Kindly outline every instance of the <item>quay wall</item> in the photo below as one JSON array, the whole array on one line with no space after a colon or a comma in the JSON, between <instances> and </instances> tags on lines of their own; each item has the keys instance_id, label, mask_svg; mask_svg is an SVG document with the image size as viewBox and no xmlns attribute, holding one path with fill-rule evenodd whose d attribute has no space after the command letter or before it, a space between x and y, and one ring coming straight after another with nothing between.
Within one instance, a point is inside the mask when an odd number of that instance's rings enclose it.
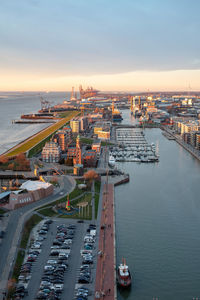
<instances>
[{"instance_id":1,"label":"quay wall","mask_svg":"<svg viewBox=\"0 0 200 300\"><path fill-rule=\"evenodd\" d=\"M108 184L105 182L103 187L102 205L100 225L99 244L98 251L97 264L96 275L95 294L94 299L115 300L117 299L116 286L116 272L115 249L115 232L114 209L114 185L110 183Z\"/></svg>"},{"instance_id":2,"label":"quay wall","mask_svg":"<svg viewBox=\"0 0 200 300\"><path fill-rule=\"evenodd\" d=\"M198 160L200 161L200 154L196 153L195 150L194 148L194 150L187 144L178 136L174 133L168 128L164 127L160 128L163 130L172 136L173 136L175 141L179 144L186 150L191 154Z\"/></svg>"}]
</instances>

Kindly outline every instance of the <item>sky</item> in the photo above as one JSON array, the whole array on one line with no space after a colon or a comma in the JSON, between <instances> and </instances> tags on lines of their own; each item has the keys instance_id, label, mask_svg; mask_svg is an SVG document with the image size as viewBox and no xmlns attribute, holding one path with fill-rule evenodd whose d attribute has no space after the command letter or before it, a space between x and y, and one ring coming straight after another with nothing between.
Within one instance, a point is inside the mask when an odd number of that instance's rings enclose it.
<instances>
[{"instance_id":1,"label":"sky","mask_svg":"<svg viewBox=\"0 0 200 300\"><path fill-rule=\"evenodd\" d=\"M0 0L0 91L21 90L37 90L62 91L71 90L72 85L77 89L80 83L84 87L91 86L101 90L129 91L166 90L200 90L200 20L199 16L200 6L200 0L79 0Z\"/></svg>"}]
</instances>

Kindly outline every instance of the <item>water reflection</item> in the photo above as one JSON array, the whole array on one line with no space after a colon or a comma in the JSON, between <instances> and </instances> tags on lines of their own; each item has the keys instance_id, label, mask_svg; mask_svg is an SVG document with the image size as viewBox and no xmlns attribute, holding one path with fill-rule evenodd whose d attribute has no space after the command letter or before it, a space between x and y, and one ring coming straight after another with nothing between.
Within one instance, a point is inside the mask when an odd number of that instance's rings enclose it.
<instances>
[{"instance_id":1,"label":"water reflection","mask_svg":"<svg viewBox=\"0 0 200 300\"><path fill-rule=\"evenodd\" d=\"M200 226L200 163L178 144L174 141L169 141L164 137L159 129L145 129L146 138L149 143L158 141L159 147L160 161L156 164L119 163L118 166L130 174L130 183L115 188L116 221L117 264L121 261L121 257L125 257L127 261L134 280L131 291L118 291L118 299L135 299L139 300L152 299L157 296L161 300L184 300L199 296L199 278L200 262L199 258L200 240L199 230ZM123 116L123 122L127 124L130 119L130 115L127 110Z\"/></svg>"}]
</instances>

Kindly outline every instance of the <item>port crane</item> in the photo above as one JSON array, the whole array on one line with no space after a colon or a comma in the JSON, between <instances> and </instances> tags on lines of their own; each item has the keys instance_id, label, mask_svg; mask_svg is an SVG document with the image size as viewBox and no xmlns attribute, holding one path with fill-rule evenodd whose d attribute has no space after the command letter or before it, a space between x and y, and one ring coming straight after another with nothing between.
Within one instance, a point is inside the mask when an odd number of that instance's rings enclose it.
<instances>
[{"instance_id":1,"label":"port crane","mask_svg":"<svg viewBox=\"0 0 200 300\"><path fill-rule=\"evenodd\" d=\"M51 104L54 102L52 101L45 100L42 96L41 97L40 95L41 109L42 110L49 110L50 113Z\"/></svg>"}]
</instances>

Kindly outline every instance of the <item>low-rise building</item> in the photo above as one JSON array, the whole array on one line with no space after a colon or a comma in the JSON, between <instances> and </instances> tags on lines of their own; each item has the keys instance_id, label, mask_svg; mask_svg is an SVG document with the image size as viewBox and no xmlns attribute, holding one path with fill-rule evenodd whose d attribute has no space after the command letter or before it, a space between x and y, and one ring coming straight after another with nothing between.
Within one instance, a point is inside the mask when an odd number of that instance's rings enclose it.
<instances>
[{"instance_id":1,"label":"low-rise building","mask_svg":"<svg viewBox=\"0 0 200 300\"><path fill-rule=\"evenodd\" d=\"M84 153L83 158L83 163L84 167L96 167L97 163L97 154L95 150L88 150Z\"/></svg>"},{"instance_id":2,"label":"low-rise building","mask_svg":"<svg viewBox=\"0 0 200 300\"><path fill-rule=\"evenodd\" d=\"M99 130L97 134L98 135L98 139L106 140L110 140L110 130L108 129L104 129L106 130Z\"/></svg>"},{"instance_id":3,"label":"low-rise building","mask_svg":"<svg viewBox=\"0 0 200 300\"><path fill-rule=\"evenodd\" d=\"M61 150L59 145L55 142L51 141L52 142L47 142L44 147L42 151L42 160L45 162L59 162L61 155Z\"/></svg>"},{"instance_id":4,"label":"low-rise building","mask_svg":"<svg viewBox=\"0 0 200 300\"><path fill-rule=\"evenodd\" d=\"M74 158L76 155L76 147L75 146L71 146L69 147L68 148L67 153L67 157L70 158Z\"/></svg>"},{"instance_id":5,"label":"low-rise building","mask_svg":"<svg viewBox=\"0 0 200 300\"><path fill-rule=\"evenodd\" d=\"M32 181L30 180L25 182L20 186L20 190L3 193L2 197L0 197L0 207L5 208L11 210L21 207L44 198L52 194L54 189L53 190L53 185L49 183L40 181ZM9 199L8 197L9 194Z\"/></svg>"},{"instance_id":6,"label":"low-rise building","mask_svg":"<svg viewBox=\"0 0 200 300\"><path fill-rule=\"evenodd\" d=\"M99 140L95 141L94 141L92 145L92 150L95 150L97 154L100 154L101 150L101 141Z\"/></svg>"}]
</instances>

